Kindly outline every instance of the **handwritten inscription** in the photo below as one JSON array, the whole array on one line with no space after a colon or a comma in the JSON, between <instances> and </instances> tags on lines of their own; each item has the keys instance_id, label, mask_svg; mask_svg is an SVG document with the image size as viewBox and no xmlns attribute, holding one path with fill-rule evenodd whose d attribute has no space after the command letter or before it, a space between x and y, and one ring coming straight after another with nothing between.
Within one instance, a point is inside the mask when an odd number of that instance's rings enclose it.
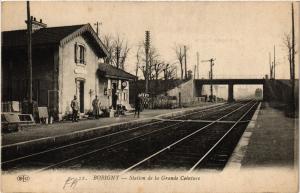
<instances>
[{"instance_id":1,"label":"handwritten inscription","mask_svg":"<svg viewBox=\"0 0 300 193\"><path fill-rule=\"evenodd\" d=\"M71 189L75 189L79 182L81 181L88 180L84 177L68 177L65 182L63 188L64 189L69 189L67 188Z\"/></svg>"}]
</instances>

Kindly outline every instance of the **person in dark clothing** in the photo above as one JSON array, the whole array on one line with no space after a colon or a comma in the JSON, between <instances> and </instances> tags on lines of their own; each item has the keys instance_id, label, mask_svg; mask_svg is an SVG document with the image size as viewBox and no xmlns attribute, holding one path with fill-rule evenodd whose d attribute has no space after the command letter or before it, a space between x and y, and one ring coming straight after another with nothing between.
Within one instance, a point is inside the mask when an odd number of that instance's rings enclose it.
<instances>
[{"instance_id":1,"label":"person in dark clothing","mask_svg":"<svg viewBox=\"0 0 300 193\"><path fill-rule=\"evenodd\" d=\"M92 101L93 111L93 115L95 119L98 119L99 117L100 108L99 107L101 103L100 102L97 95L96 95L94 100Z\"/></svg>"},{"instance_id":2,"label":"person in dark clothing","mask_svg":"<svg viewBox=\"0 0 300 193\"><path fill-rule=\"evenodd\" d=\"M72 117L72 122L78 122L77 118L79 107L78 100L77 102L77 97L78 96L74 95L74 98L71 102L71 107L73 112Z\"/></svg>"},{"instance_id":3,"label":"person in dark clothing","mask_svg":"<svg viewBox=\"0 0 300 193\"><path fill-rule=\"evenodd\" d=\"M136 113L138 118L139 118L140 110L141 100L138 94L137 94L135 98L135 111L134 118L136 115Z\"/></svg>"}]
</instances>

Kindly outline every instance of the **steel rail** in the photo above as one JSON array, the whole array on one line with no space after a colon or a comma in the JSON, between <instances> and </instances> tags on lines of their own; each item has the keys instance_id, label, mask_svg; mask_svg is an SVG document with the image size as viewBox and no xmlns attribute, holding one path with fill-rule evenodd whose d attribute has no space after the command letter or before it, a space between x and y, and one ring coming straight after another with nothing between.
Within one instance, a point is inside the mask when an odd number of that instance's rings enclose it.
<instances>
[{"instance_id":1,"label":"steel rail","mask_svg":"<svg viewBox=\"0 0 300 193\"><path fill-rule=\"evenodd\" d=\"M236 109L225 115L220 118L219 118L215 121L208 124L209 125L204 126L197 130L182 138L165 147L153 154L149 156L135 164L126 169L119 173L119 175L122 175L134 168L148 160L169 149L175 145L185 140L199 132L208 127L216 123L222 119L230 115L246 106L252 102L253 102L253 100L249 102Z\"/></svg>"},{"instance_id":2,"label":"steel rail","mask_svg":"<svg viewBox=\"0 0 300 193\"><path fill-rule=\"evenodd\" d=\"M38 173L42 171L46 170L70 161L76 160L76 159L84 157L88 155L96 153L96 152L111 148L112 147L122 144L126 143L127 142L132 141L139 138L155 133L168 128L171 127L178 125L182 123L184 123L184 121L171 125L155 130L138 136L128 139L112 144L98 149L96 149L92 151L79 155L56 163L39 169L31 173ZM224 109L229 108L233 106L236 106L236 104L228 106L225 108L221 108ZM243 104L242 108L244 106ZM185 116L184 114L183 116Z\"/></svg>"},{"instance_id":3,"label":"steel rail","mask_svg":"<svg viewBox=\"0 0 300 193\"><path fill-rule=\"evenodd\" d=\"M159 120L167 122L177 122L182 121L186 122L199 123L210 123L215 121L213 120L207 120L197 119L199 120L189 119L185 120L181 119L175 119L177 120L169 119L157 119L155 120ZM234 123L237 121L216 121L219 123ZM252 121L250 120L243 120L245 121L241 121L241 123L244 123Z\"/></svg>"},{"instance_id":4,"label":"steel rail","mask_svg":"<svg viewBox=\"0 0 300 193\"><path fill-rule=\"evenodd\" d=\"M243 114L235 123L235 124L231 126L229 130L212 146L201 158L202 159L200 159L192 166L188 172L189 173L193 171L207 156L211 151L213 151L216 146L231 132L234 127L235 129L235 127L251 110L257 103L257 102L251 106L248 111Z\"/></svg>"},{"instance_id":5,"label":"steel rail","mask_svg":"<svg viewBox=\"0 0 300 193\"><path fill-rule=\"evenodd\" d=\"M97 152L100 151L111 148L112 147L122 144L127 142L132 141L139 138L152 134L170 127L181 124L183 122L181 122L161 128L157 130L152 131L145 134L140 135L135 137L118 142L101 148L85 153L78 156L73 157L62 161L48 166L43 168L39 169L35 172L33 173L37 173L46 170L55 166L62 165L60 164L66 163L70 161L77 160L75 159L81 158L86 156Z\"/></svg>"},{"instance_id":6,"label":"steel rail","mask_svg":"<svg viewBox=\"0 0 300 193\"><path fill-rule=\"evenodd\" d=\"M97 137L92 138L90 139L84 140L66 145L61 146L49 149L35 153L34 153L16 158L5 161L2 161L1 164L6 164L22 160L28 158L40 155L54 151L70 147L81 144L104 138L120 134L132 131L144 127L161 123L166 121L163 120L152 123L147 123L149 124L142 125L128 129L104 135ZM187 113L189 114L175 116L174 118L191 115L194 114L201 112L204 112L210 110L215 110L215 109L219 110L223 110L231 107L232 106L227 106L223 107L223 105L221 105L219 106L214 107L198 110L200 111L195 112Z\"/></svg>"},{"instance_id":7,"label":"steel rail","mask_svg":"<svg viewBox=\"0 0 300 193\"><path fill-rule=\"evenodd\" d=\"M55 137L60 137L64 135L56 135L56 136L40 138L38 139L34 139L22 142L20 142L12 144L5 145L1 146L2 151L3 149L11 147L20 145L26 143L36 141L40 141L42 139L47 139ZM229 104L221 104L221 105L210 107L208 107L204 109L199 109L198 111L192 112L186 115L189 115L204 111L216 109L220 107L222 107L227 105ZM101 128L101 126L99 127L90 128L87 130L94 130L100 128ZM174 118L182 116L186 116L184 115L178 115L174 117ZM78 133L83 131L74 131L76 132L71 132L74 133ZM150 123L150 125L152 124L156 124L154 123ZM140 125L139 127L141 127Z\"/></svg>"}]
</instances>

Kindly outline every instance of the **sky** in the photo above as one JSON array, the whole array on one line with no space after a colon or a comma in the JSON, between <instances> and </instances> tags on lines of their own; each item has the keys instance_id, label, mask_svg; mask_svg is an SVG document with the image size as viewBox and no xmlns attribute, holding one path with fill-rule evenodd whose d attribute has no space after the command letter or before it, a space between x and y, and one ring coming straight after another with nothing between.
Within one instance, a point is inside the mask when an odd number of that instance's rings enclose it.
<instances>
[{"instance_id":1,"label":"sky","mask_svg":"<svg viewBox=\"0 0 300 193\"><path fill-rule=\"evenodd\" d=\"M187 65L189 69L193 70L196 63L196 52L199 52L200 61L216 58L214 69L214 77L219 78L260 78L269 73L269 51L273 55L273 47L276 46L276 78L289 78L289 64L287 58L287 51L283 43L284 34L291 32L291 2L99 2L95 1L87 2L39 2L30 2L31 14L38 19L42 18L49 27L90 23L94 27L95 22L101 22L100 31L100 38L105 34L119 35L128 41L131 48L125 67L126 70L134 74L136 62L135 56L138 44L144 40L145 31L150 29L151 37L151 45L157 49L162 60L171 63L177 62L174 49L176 43L187 45L188 49ZM26 2L2 2L1 19L1 31L25 29L26 9ZM199 69L200 77L208 78L209 63L200 63ZM299 42L299 3L295 5L296 30L296 42ZM299 53L296 57L296 78L298 75ZM296 50L300 50L298 45Z\"/></svg>"}]
</instances>

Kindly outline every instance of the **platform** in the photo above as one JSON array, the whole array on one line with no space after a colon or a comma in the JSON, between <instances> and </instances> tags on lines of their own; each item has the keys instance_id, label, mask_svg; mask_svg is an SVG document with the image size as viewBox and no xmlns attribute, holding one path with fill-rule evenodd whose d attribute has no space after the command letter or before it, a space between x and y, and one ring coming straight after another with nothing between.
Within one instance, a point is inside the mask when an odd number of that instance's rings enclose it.
<instances>
[{"instance_id":1,"label":"platform","mask_svg":"<svg viewBox=\"0 0 300 193\"><path fill-rule=\"evenodd\" d=\"M299 120L286 117L282 111L270 107L268 103L262 103L261 108L257 110L257 117L253 116L253 120L248 126L240 140L226 167L228 169L243 169L257 167L284 167L293 168L298 161L298 136Z\"/></svg>"},{"instance_id":2,"label":"platform","mask_svg":"<svg viewBox=\"0 0 300 193\"><path fill-rule=\"evenodd\" d=\"M66 135L66 136L78 132L84 133L84 131L89 131L93 129L100 129L102 128L109 129L110 126L114 126L119 125L131 123L150 121L154 117L162 116L163 117L168 117L169 115L183 112L190 111L194 109L199 109L218 104L204 103L199 106L186 108L170 109L165 109L145 110L140 113L140 118L134 117L134 113L124 116L109 118L101 118L97 120L82 120L78 122L73 122L69 121L59 122L49 125L41 124L24 128L21 131L12 133L2 133L2 147L10 146L21 143L32 142L36 140L48 139L52 137L60 137Z\"/></svg>"}]
</instances>

